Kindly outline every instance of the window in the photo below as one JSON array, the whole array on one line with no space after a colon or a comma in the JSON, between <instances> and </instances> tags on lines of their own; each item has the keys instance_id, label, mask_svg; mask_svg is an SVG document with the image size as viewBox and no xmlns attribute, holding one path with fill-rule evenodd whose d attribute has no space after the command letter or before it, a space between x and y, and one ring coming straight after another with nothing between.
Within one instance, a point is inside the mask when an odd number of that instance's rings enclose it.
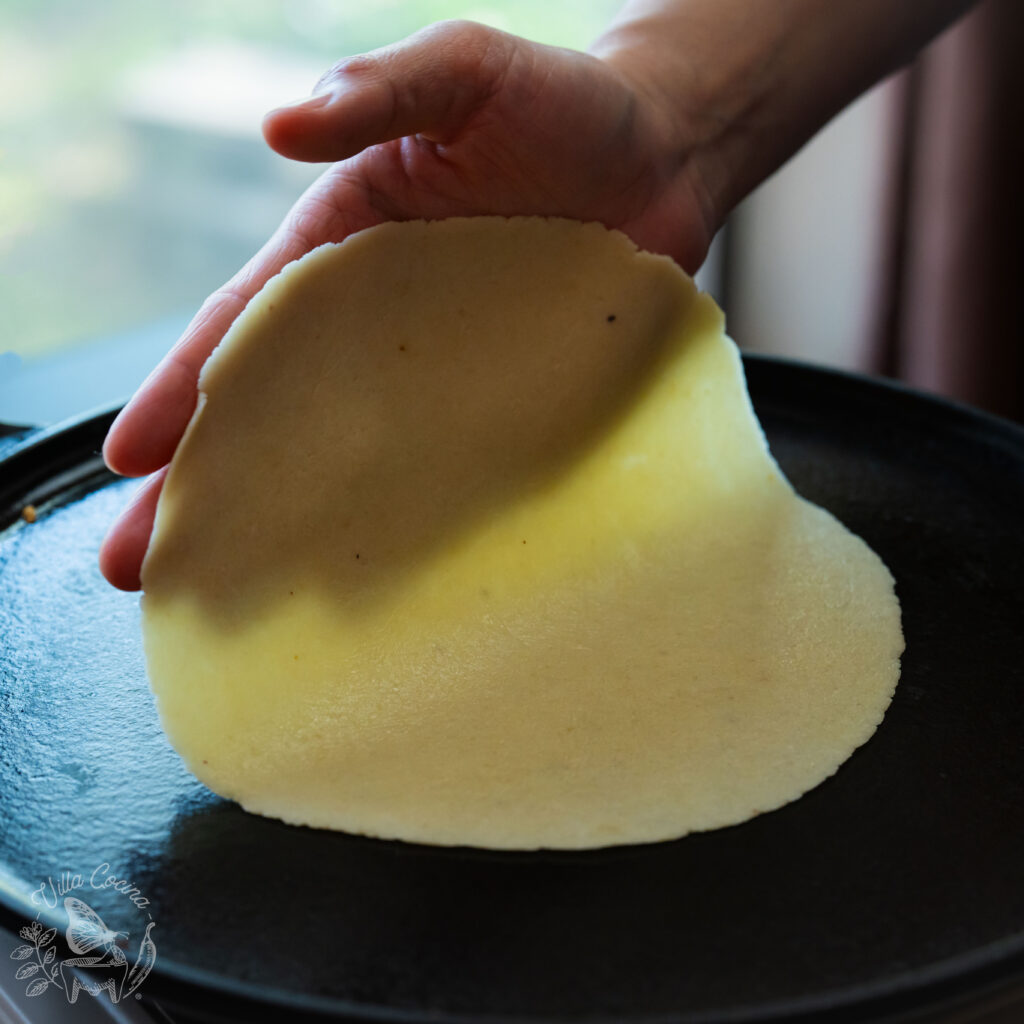
<instances>
[{"instance_id":1,"label":"window","mask_svg":"<svg viewBox=\"0 0 1024 1024\"><path fill-rule=\"evenodd\" d=\"M618 6L617 0L518 0L480 8L449 0L181 0L166 4L123 0L5 0L0 13L0 420L30 424L50 422L126 397L174 340L204 297L233 273L262 243L318 169L284 160L265 147L258 128L265 110L307 94L323 70L338 58L392 42L438 19L464 16L541 41L584 48Z\"/></svg>"}]
</instances>

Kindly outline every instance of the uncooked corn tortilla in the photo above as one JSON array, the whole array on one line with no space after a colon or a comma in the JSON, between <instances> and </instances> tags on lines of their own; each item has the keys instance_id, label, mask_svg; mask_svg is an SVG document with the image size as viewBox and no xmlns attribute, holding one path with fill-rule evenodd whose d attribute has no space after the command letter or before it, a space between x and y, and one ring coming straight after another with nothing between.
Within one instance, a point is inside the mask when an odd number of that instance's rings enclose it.
<instances>
[{"instance_id":1,"label":"uncooked corn tortilla","mask_svg":"<svg viewBox=\"0 0 1024 1024\"><path fill-rule=\"evenodd\" d=\"M542 218L471 218L382 225L313 251L270 281L235 323L201 372L199 406L170 466L143 570L143 627L148 670L166 734L199 780L251 811L295 823L410 841L509 849L580 848L661 840L741 822L793 800L828 777L877 727L895 690L903 641L892 577L878 557L829 513L798 497L771 457L749 402L737 350L724 333L722 313L669 259L637 251L627 237L594 224Z\"/></svg>"}]
</instances>

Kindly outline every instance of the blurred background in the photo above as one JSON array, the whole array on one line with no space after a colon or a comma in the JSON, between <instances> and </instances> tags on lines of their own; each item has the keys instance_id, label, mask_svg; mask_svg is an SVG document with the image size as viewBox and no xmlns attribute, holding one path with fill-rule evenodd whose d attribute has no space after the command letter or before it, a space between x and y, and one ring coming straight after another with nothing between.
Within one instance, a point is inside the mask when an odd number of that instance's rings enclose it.
<instances>
[{"instance_id":1,"label":"blurred background","mask_svg":"<svg viewBox=\"0 0 1024 1024\"><path fill-rule=\"evenodd\" d=\"M173 3L127 0L0 0L0 421L41 425L126 397L180 332L202 300L253 254L320 168L287 162L265 147L258 126L265 110L307 94L323 70L339 58L392 42L439 18L466 17L545 42L584 49L619 5L617 0L493 0L488 6L450 0L177 0ZM939 372L903 336L917 313L905 301L916 235L906 216L908 183L921 171L920 113L934 79L924 61L901 81L885 83L842 114L788 165L736 211L700 278L726 308L730 332L744 348L870 372L885 372L1016 416L1020 382L1002 365L1004 400L967 388L957 367ZM962 26L932 49L956 47Z\"/></svg>"}]
</instances>

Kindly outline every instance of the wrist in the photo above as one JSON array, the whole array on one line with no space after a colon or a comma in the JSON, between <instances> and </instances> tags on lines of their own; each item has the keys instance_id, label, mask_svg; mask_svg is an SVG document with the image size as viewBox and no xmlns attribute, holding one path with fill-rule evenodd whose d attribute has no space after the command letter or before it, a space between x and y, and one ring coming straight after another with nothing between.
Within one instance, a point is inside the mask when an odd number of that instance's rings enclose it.
<instances>
[{"instance_id":1,"label":"wrist","mask_svg":"<svg viewBox=\"0 0 1024 1024\"><path fill-rule=\"evenodd\" d=\"M781 31L773 38L774 24L762 25L756 33L745 32L736 20L746 5L733 3L692 3L665 7L640 1L628 6L620 17L588 49L627 81L658 125L676 159L700 182L709 218L717 229L736 202L753 186L750 171L751 155L759 150L762 123L783 54Z\"/></svg>"},{"instance_id":2,"label":"wrist","mask_svg":"<svg viewBox=\"0 0 1024 1024\"><path fill-rule=\"evenodd\" d=\"M918 4L893 5L890 0L629 0L620 15L589 50L619 72L654 109L704 190L715 224L720 223L736 203L786 161L812 135L849 102L904 61L971 4L972 0L919 0Z\"/></svg>"}]
</instances>

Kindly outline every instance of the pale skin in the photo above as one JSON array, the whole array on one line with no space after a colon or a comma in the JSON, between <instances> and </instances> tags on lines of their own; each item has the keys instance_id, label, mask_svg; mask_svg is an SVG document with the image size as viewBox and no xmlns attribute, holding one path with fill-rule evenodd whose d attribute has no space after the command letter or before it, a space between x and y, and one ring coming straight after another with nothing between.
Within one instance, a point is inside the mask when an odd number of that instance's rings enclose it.
<instances>
[{"instance_id":1,"label":"pale skin","mask_svg":"<svg viewBox=\"0 0 1024 1024\"><path fill-rule=\"evenodd\" d=\"M101 571L114 586L136 590L165 469L195 408L200 367L249 300L281 267L312 249L383 221L488 214L542 214L597 221L626 232L640 247L670 255L691 273L701 265L716 230L735 204L775 170L825 122L869 86L906 61L927 41L972 4L967 0L927 0L895 5L890 0L633 0L586 54L542 45L464 21L435 25L396 45L341 61L323 76L311 99L274 110L264 120L266 142L287 158L332 164L300 199L265 246L201 307L184 335L146 380L112 426L103 449L108 466L118 474L150 477L108 533L100 554Z\"/></svg>"}]
</instances>

